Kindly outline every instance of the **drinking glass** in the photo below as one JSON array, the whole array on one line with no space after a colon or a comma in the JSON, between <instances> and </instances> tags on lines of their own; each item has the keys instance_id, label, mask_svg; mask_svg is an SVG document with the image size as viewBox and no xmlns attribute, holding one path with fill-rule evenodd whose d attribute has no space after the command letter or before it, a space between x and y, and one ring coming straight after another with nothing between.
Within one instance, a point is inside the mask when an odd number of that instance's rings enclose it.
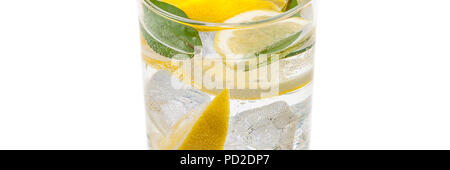
<instances>
[{"instance_id":1,"label":"drinking glass","mask_svg":"<svg viewBox=\"0 0 450 170\"><path fill-rule=\"evenodd\" d=\"M315 37L315 0L195 0L139 0L139 13L143 68L148 144L150 149L167 150L177 149L198 150L292 150L307 149L309 144L313 69L313 57Z\"/></svg>"}]
</instances>

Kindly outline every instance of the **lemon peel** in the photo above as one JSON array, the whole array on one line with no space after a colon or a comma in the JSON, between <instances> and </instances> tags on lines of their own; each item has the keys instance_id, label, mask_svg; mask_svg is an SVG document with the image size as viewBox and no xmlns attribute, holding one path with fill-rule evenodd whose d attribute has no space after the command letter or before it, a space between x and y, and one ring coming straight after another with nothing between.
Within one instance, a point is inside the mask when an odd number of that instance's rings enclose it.
<instances>
[{"instance_id":1,"label":"lemon peel","mask_svg":"<svg viewBox=\"0 0 450 170\"><path fill-rule=\"evenodd\" d=\"M162 2L166 2L179 8L185 12L190 19L201 21L217 23L221 23L229 18L247 11L262 9L280 11L284 7L279 7L274 3L269 1L263 0L162 0ZM280 4L279 2L276 3ZM279 1L275 0L273 1Z\"/></svg>"}]
</instances>

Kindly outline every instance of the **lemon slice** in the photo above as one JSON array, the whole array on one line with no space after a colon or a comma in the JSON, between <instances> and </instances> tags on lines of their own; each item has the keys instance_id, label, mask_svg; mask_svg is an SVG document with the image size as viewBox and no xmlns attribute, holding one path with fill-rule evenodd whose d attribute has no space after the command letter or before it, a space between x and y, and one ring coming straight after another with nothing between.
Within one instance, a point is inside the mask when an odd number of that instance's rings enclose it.
<instances>
[{"instance_id":1,"label":"lemon slice","mask_svg":"<svg viewBox=\"0 0 450 170\"><path fill-rule=\"evenodd\" d=\"M286 5L287 2L285 2L289 0L266 0L272 2L273 3L279 7L281 9L283 9Z\"/></svg>"},{"instance_id":2,"label":"lemon slice","mask_svg":"<svg viewBox=\"0 0 450 170\"><path fill-rule=\"evenodd\" d=\"M283 0L226 0L161 0L164 2L168 3L177 7L184 11L189 18L195 20L204 21L208 22L221 23L227 19L244 12L254 10L261 9L274 10L281 11L285 4L279 1L285 1Z\"/></svg>"},{"instance_id":3,"label":"lemon slice","mask_svg":"<svg viewBox=\"0 0 450 170\"><path fill-rule=\"evenodd\" d=\"M142 56L143 61L149 66L155 69L162 70L160 69L165 70L170 72L174 72L178 69L179 69L181 61L172 60L162 56L153 51L152 49L147 43L142 34L140 36L141 40Z\"/></svg>"},{"instance_id":4,"label":"lemon slice","mask_svg":"<svg viewBox=\"0 0 450 170\"><path fill-rule=\"evenodd\" d=\"M201 116L196 122L192 129L184 140L180 147L177 149L182 150L222 150L224 145L227 133L228 128L229 110L229 97L228 90L225 89L216 97L206 109Z\"/></svg>"},{"instance_id":5,"label":"lemon slice","mask_svg":"<svg viewBox=\"0 0 450 170\"><path fill-rule=\"evenodd\" d=\"M228 61L239 60L254 57L254 54L260 52L271 45L301 31L304 26L310 23L310 22L299 17L293 17L273 23L262 25L262 26L245 29L227 30L219 31L216 36L215 41L215 47L217 52ZM269 18L280 14L280 12L264 10L256 10L252 11L246 12L226 20L225 23L250 22Z\"/></svg>"},{"instance_id":6,"label":"lemon slice","mask_svg":"<svg viewBox=\"0 0 450 170\"><path fill-rule=\"evenodd\" d=\"M226 84L225 87L229 89L230 97L232 99L245 100L256 100L278 96L303 88L311 82L313 78L313 66L312 57L308 55L302 55L285 59L273 63L271 64L278 65L278 67L272 67L272 65L266 65L251 71L239 70L226 66L223 62L211 61L214 65L203 71L203 79L212 79L212 75L207 73L226 73L222 80L216 80L215 84ZM207 93L214 95L218 94L224 89L222 88L208 85L205 81L201 82L193 80L189 81L184 80L186 77L179 76L186 84L190 84L195 88ZM272 79L270 78L278 75L278 80L266 81ZM179 75L186 75L190 73L184 72ZM243 77L247 80L236 80ZM261 87L262 84L266 87ZM254 79L251 82L250 79Z\"/></svg>"}]
</instances>

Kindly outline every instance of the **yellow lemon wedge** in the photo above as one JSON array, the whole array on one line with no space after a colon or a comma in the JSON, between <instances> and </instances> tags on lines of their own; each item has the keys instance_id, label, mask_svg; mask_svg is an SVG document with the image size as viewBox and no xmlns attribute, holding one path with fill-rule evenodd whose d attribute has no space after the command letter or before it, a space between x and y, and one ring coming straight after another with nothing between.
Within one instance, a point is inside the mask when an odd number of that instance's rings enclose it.
<instances>
[{"instance_id":1,"label":"yellow lemon wedge","mask_svg":"<svg viewBox=\"0 0 450 170\"><path fill-rule=\"evenodd\" d=\"M222 150L224 145L227 133L228 128L229 110L229 95L228 90L225 89L218 95L215 98L207 108L196 122L192 129L184 140L180 147L177 149L182 150Z\"/></svg>"},{"instance_id":2,"label":"yellow lemon wedge","mask_svg":"<svg viewBox=\"0 0 450 170\"><path fill-rule=\"evenodd\" d=\"M285 5L284 0L161 0L164 2L168 3L177 7L184 11L189 18L195 20L208 22L221 23L229 18L247 11L262 9L270 10L281 11Z\"/></svg>"}]
</instances>

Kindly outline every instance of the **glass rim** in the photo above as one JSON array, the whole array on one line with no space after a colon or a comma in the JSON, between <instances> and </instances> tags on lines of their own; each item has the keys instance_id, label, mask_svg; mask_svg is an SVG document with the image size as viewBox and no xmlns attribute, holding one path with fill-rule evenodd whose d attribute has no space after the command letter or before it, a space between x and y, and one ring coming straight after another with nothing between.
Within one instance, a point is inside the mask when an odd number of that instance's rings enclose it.
<instances>
[{"instance_id":1,"label":"glass rim","mask_svg":"<svg viewBox=\"0 0 450 170\"><path fill-rule=\"evenodd\" d=\"M160 15L169 19L179 22L196 26L211 27L231 28L242 27L247 27L254 26L266 23L275 22L289 17L302 10L308 6L311 5L313 0L306 0L306 2L301 3L297 6L287 11L281 13L275 16L265 19L257 21L237 23L220 23L201 21L191 19L179 16L166 11L160 8L154 4L149 0L143 0L144 2L143 4L150 9Z\"/></svg>"}]
</instances>

